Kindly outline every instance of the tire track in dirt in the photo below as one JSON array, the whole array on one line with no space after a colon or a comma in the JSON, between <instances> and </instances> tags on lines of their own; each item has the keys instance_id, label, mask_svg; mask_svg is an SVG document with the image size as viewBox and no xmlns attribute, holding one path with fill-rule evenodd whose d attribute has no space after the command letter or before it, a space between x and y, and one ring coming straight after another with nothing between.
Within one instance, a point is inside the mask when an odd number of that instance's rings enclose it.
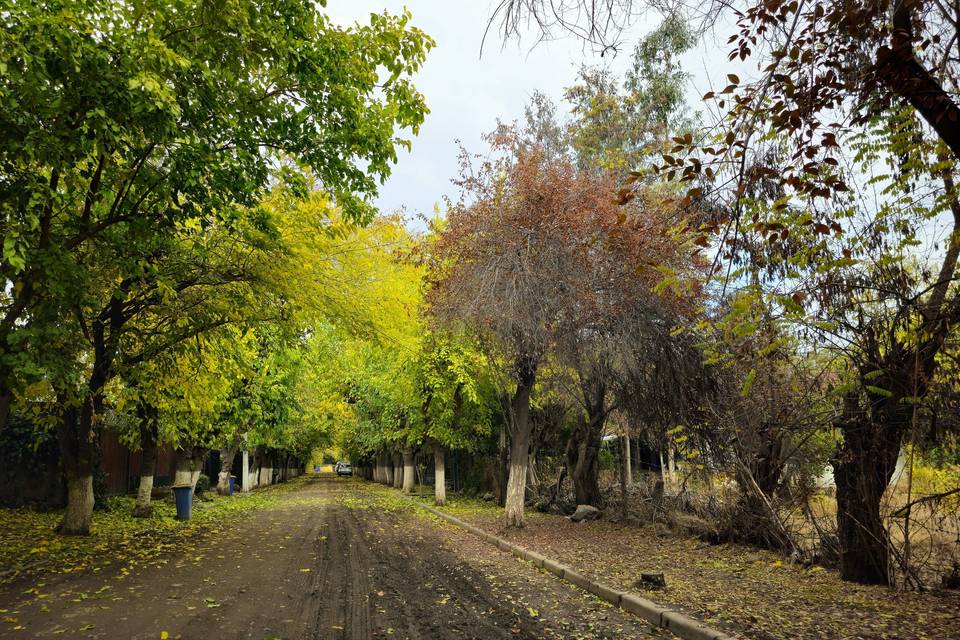
<instances>
[{"instance_id":1,"label":"tire track in dirt","mask_svg":"<svg viewBox=\"0 0 960 640\"><path fill-rule=\"evenodd\" d=\"M326 509L324 526L325 540L321 569L324 575L318 595L321 604L315 624L313 637L318 639L335 638L369 638L371 633L368 605L369 588L365 580L367 570L357 542L363 537L351 519L344 517L343 507L331 506Z\"/></svg>"},{"instance_id":2,"label":"tire track in dirt","mask_svg":"<svg viewBox=\"0 0 960 640\"><path fill-rule=\"evenodd\" d=\"M669 632L653 629L644 621L616 609L579 590L464 533L410 511L378 507L377 495L384 495L375 485L353 483L352 500L331 508L352 542L352 551L361 557L360 567L370 567L370 586L371 638L437 639L578 638L610 639L673 637ZM351 502L359 502L361 508L347 508Z\"/></svg>"},{"instance_id":3,"label":"tire track in dirt","mask_svg":"<svg viewBox=\"0 0 960 640\"><path fill-rule=\"evenodd\" d=\"M434 523L407 512L386 511L375 507L350 508L340 505L330 507L331 521L339 524L342 532L351 542L349 569L342 573L344 590L350 590L353 608L370 601L370 635L363 632L329 636L322 635L324 620L319 624L317 637L348 638L404 638L412 640L477 638L488 639L566 637L565 632L530 614L528 608L519 604L523 594L504 592L490 582L494 575L485 575L444 543L443 532ZM527 584L546 583L570 600L573 616L589 597L578 594L565 585L553 585L553 579L526 565L519 565L509 557L496 557L506 571L523 573ZM612 630L609 634L588 633L582 637L630 638ZM355 496L375 498L360 485L354 491ZM369 584L363 579L369 572ZM555 600L554 593L546 596Z\"/></svg>"},{"instance_id":4,"label":"tire track in dirt","mask_svg":"<svg viewBox=\"0 0 960 640\"><path fill-rule=\"evenodd\" d=\"M369 565L361 550L365 548L365 539L358 526L354 514L348 514L352 517L346 518L344 522L350 529L349 539L353 541L350 547L350 571L354 577L351 581L351 606L349 624L351 640L364 640L370 637L371 633L370 601L371 591L369 580Z\"/></svg>"},{"instance_id":5,"label":"tire track in dirt","mask_svg":"<svg viewBox=\"0 0 960 640\"><path fill-rule=\"evenodd\" d=\"M503 602L495 597L484 579L438 548L425 550L418 554L385 554L383 548L377 548L388 570L384 577L387 585L396 593L415 584L418 591L413 598L402 598L401 603L412 637L463 638L470 634L485 638L515 638L517 628L536 637L537 626L503 611ZM439 608L443 617L440 626L431 624ZM429 624L425 630L418 627L421 621ZM477 586L481 583L487 587L486 592ZM434 562L441 564L439 572Z\"/></svg>"},{"instance_id":6,"label":"tire track in dirt","mask_svg":"<svg viewBox=\"0 0 960 640\"><path fill-rule=\"evenodd\" d=\"M254 549L240 556L242 563L239 570L208 571L194 590L209 591L217 606L199 606L183 626L181 634L184 639L217 637L209 635L211 629L236 630L238 638L262 638L266 637L295 638L308 631L319 601L309 595L316 591L314 584L320 574L314 566L322 522L318 517L311 518L308 511L300 506L267 511L257 516L258 523L251 523L253 530L245 534L258 536L247 541L247 546L254 545ZM224 589L208 578L217 575L228 587ZM256 549L257 539L267 541L264 548ZM299 522L300 528L291 531L290 522ZM193 579L187 586L197 583ZM251 558L252 553L260 558Z\"/></svg>"},{"instance_id":7,"label":"tire track in dirt","mask_svg":"<svg viewBox=\"0 0 960 640\"><path fill-rule=\"evenodd\" d=\"M444 549L435 533L423 535L422 528L433 526L409 514L389 513L374 507L350 508L332 503L326 510L324 531L329 531L319 568L324 574L318 596L322 602L313 635L317 640L360 640L369 638L442 639L481 638L539 638L541 629L536 621L519 617L491 592L481 575ZM356 493L365 493L357 486Z\"/></svg>"}]
</instances>

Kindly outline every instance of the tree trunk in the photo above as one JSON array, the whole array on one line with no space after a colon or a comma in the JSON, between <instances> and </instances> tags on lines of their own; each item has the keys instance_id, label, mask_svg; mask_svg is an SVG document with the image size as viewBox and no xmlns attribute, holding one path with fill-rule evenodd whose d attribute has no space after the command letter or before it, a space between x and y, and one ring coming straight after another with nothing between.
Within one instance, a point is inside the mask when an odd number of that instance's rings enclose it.
<instances>
[{"instance_id":1,"label":"tree trunk","mask_svg":"<svg viewBox=\"0 0 960 640\"><path fill-rule=\"evenodd\" d=\"M205 448L195 447L191 462L192 469L191 478L191 484L194 491L202 471L204 459L205 459L207 450Z\"/></svg>"},{"instance_id":2,"label":"tree trunk","mask_svg":"<svg viewBox=\"0 0 960 640\"><path fill-rule=\"evenodd\" d=\"M433 446L434 453L435 473L435 506L444 506L446 501L445 472L445 452L443 447L438 443Z\"/></svg>"},{"instance_id":3,"label":"tree trunk","mask_svg":"<svg viewBox=\"0 0 960 640\"><path fill-rule=\"evenodd\" d=\"M393 452L392 457L394 470L393 477L393 487L399 489L403 487L404 474L403 457L400 452Z\"/></svg>"},{"instance_id":4,"label":"tree trunk","mask_svg":"<svg viewBox=\"0 0 960 640\"><path fill-rule=\"evenodd\" d=\"M498 441L498 454L496 460L496 467L495 471L496 475L497 505L503 507L506 505L506 501L509 472L509 457L510 453L509 438L509 426L505 424L501 426Z\"/></svg>"},{"instance_id":5,"label":"tree trunk","mask_svg":"<svg viewBox=\"0 0 960 640\"><path fill-rule=\"evenodd\" d=\"M571 476L574 486L575 499L577 504L586 504L599 507L602 502L598 481L599 473L599 451L602 441L602 427L588 422L583 425L580 442L575 445L576 456Z\"/></svg>"},{"instance_id":6,"label":"tree trunk","mask_svg":"<svg viewBox=\"0 0 960 640\"><path fill-rule=\"evenodd\" d=\"M107 305L91 325L93 353L92 365L79 408L68 400L72 394L58 393L58 400L65 411L58 424L58 438L62 463L68 483L68 503L63 519L56 529L61 533L71 535L89 535L94 504L93 477L98 444L96 428L97 416L101 412L103 403L103 390L110 379L120 329L129 318L125 316L123 306L128 284L120 283Z\"/></svg>"},{"instance_id":7,"label":"tree trunk","mask_svg":"<svg viewBox=\"0 0 960 640\"><path fill-rule=\"evenodd\" d=\"M677 483L676 465L675 458L675 449L672 440L668 442L667 459L667 468L671 486L675 488Z\"/></svg>"},{"instance_id":8,"label":"tree trunk","mask_svg":"<svg viewBox=\"0 0 960 640\"><path fill-rule=\"evenodd\" d=\"M529 450L531 430L530 415L530 397L535 382L536 366L531 358L520 358L517 364L517 387L511 403L510 420L510 460L505 503L507 527L522 527L524 523L524 510L527 466L529 461Z\"/></svg>"},{"instance_id":9,"label":"tree trunk","mask_svg":"<svg viewBox=\"0 0 960 640\"><path fill-rule=\"evenodd\" d=\"M394 482L394 470L392 457L390 453L384 451L383 455L385 475L384 478L384 483L388 486L393 486Z\"/></svg>"},{"instance_id":10,"label":"tree trunk","mask_svg":"<svg viewBox=\"0 0 960 640\"><path fill-rule=\"evenodd\" d=\"M625 436L621 439L620 466L620 471L619 476L621 504L620 514L622 518L626 519L628 512L627 496L628 478L630 473L629 454L629 438Z\"/></svg>"},{"instance_id":11,"label":"tree trunk","mask_svg":"<svg viewBox=\"0 0 960 640\"><path fill-rule=\"evenodd\" d=\"M190 485L194 490L200 474L200 469L205 450L199 447L188 445L187 446L176 450L176 466L173 484L175 486L183 486Z\"/></svg>"},{"instance_id":12,"label":"tree trunk","mask_svg":"<svg viewBox=\"0 0 960 640\"><path fill-rule=\"evenodd\" d=\"M842 579L859 583L884 585L889 583L889 540L880 513L880 504L886 483L879 479L874 471L872 462L857 455L858 459L835 465L834 472L836 486L838 530L840 542L840 571Z\"/></svg>"},{"instance_id":13,"label":"tree trunk","mask_svg":"<svg viewBox=\"0 0 960 640\"><path fill-rule=\"evenodd\" d=\"M633 484L631 446L631 441L629 435L625 435L624 434L622 444L623 468L625 485L629 486Z\"/></svg>"},{"instance_id":14,"label":"tree trunk","mask_svg":"<svg viewBox=\"0 0 960 640\"><path fill-rule=\"evenodd\" d=\"M555 484L548 504L551 506L555 503L559 496L563 481L567 474L567 467L565 463L560 469L557 480Z\"/></svg>"},{"instance_id":15,"label":"tree trunk","mask_svg":"<svg viewBox=\"0 0 960 640\"><path fill-rule=\"evenodd\" d=\"M527 487L536 494L539 488L539 480L536 469L536 453L533 446L531 446L531 451L528 457L527 474Z\"/></svg>"},{"instance_id":16,"label":"tree trunk","mask_svg":"<svg viewBox=\"0 0 960 640\"><path fill-rule=\"evenodd\" d=\"M880 511L883 495L894 473L901 443L901 436L909 417L895 416L885 424L856 409L856 399L848 398L840 425L844 438L832 463L836 487L838 532L840 541L840 571L842 579L863 584L887 585L890 581L889 560L889 539Z\"/></svg>"},{"instance_id":17,"label":"tree trunk","mask_svg":"<svg viewBox=\"0 0 960 640\"><path fill-rule=\"evenodd\" d=\"M890 46L881 46L877 51L874 72L877 78L892 91L909 102L927 122L953 154L955 160L960 160L960 108L951 95L942 85L934 70L927 70L915 56L916 43L913 32L913 13L916 3L908 2L893 3L894 9L892 18L893 28L890 33ZM859 34L853 33L855 39Z\"/></svg>"},{"instance_id":18,"label":"tree trunk","mask_svg":"<svg viewBox=\"0 0 960 640\"><path fill-rule=\"evenodd\" d=\"M792 538L786 531L776 512L775 502L783 484L783 470L785 462L783 454L783 437L776 426L761 424L756 429L753 437L740 439L734 449L738 462L734 478L739 488L740 520L738 530L741 540L756 546L776 550L791 550L794 545Z\"/></svg>"},{"instance_id":19,"label":"tree trunk","mask_svg":"<svg viewBox=\"0 0 960 640\"><path fill-rule=\"evenodd\" d=\"M145 454L141 467L141 473L138 486L138 492L134 508L132 512L132 517L145 518L149 518L152 514L152 492L154 484L154 478L156 459L155 454L149 462L148 462Z\"/></svg>"},{"instance_id":20,"label":"tree trunk","mask_svg":"<svg viewBox=\"0 0 960 640\"><path fill-rule=\"evenodd\" d=\"M736 447L735 453L745 469L739 469L735 477L740 487L741 494L746 500L757 499L755 486L759 489L765 499L771 500L778 494L783 482L783 472L786 461L784 454L784 437L776 426L761 424L756 429L755 435L751 438L745 438Z\"/></svg>"},{"instance_id":21,"label":"tree trunk","mask_svg":"<svg viewBox=\"0 0 960 640\"><path fill-rule=\"evenodd\" d=\"M93 474L76 476L69 475L67 479L68 491L67 507L62 520L57 528L57 532L66 535L89 535L94 505Z\"/></svg>"},{"instance_id":22,"label":"tree trunk","mask_svg":"<svg viewBox=\"0 0 960 640\"><path fill-rule=\"evenodd\" d=\"M244 438L244 443L241 455L241 491L245 493L250 491L250 480L249 455L247 437L245 433Z\"/></svg>"},{"instance_id":23,"label":"tree trunk","mask_svg":"<svg viewBox=\"0 0 960 640\"><path fill-rule=\"evenodd\" d=\"M505 503L506 513L506 523L508 527L522 527L524 523L524 508L526 488L526 476L528 460L527 448L529 444L529 424L525 430L522 424L518 424L511 432L511 441L509 469Z\"/></svg>"},{"instance_id":24,"label":"tree trunk","mask_svg":"<svg viewBox=\"0 0 960 640\"><path fill-rule=\"evenodd\" d=\"M606 385L601 375L591 371L580 375L580 386L586 414L586 419L579 420L573 430L567 448L567 462L573 484L577 504L586 504L598 507L603 506L599 486L599 453L602 442L603 430L608 411L606 405Z\"/></svg>"},{"instance_id":25,"label":"tree trunk","mask_svg":"<svg viewBox=\"0 0 960 640\"><path fill-rule=\"evenodd\" d=\"M140 433L141 445L141 467L137 498L132 514L135 517L150 517L152 513L152 494L157 457L157 442L158 432L155 418L145 422L142 417Z\"/></svg>"},{"instance_id":26,"label":"tree trunk","mask_svg":"<svg viewBox=\"0 0 960 640\"><path fill-rule=\"evenodd\" d=\"M409 495L413 494L415 490L416 472L414 464L414 450L408 447L404 449L402 453L403 463L403 478L402 489L404 494Z\"/></svg>"},{"instance_id":27,"label":"tree trunk","mask_svg":"<svg viewBox=\"0 0 960 640\"><path fill-rule=\"evenodd\" d=\"M93 424L94 416L93 399L87 398L82 408L72 407L66 397L59 397L60 404L65 407L58 423L58 440L60 447L61 460L67 481L68 490L66 510L62 519L56 528L57 532L66 535L89 535L94 505L93 478L96 442Z\"/></svg>"},{"instance_id":28,"label":"tree trunk","mask_svg":"<svg viewBox=\"0 0 960 640\"><path fill-rule=\"evenodd\" d=\"M220 495L229 495L229 481L235 457L239 447L239 439L234 439L227 447L220 449L220 469L218 474L217 491Z\"/></svg>"}]
</instances>

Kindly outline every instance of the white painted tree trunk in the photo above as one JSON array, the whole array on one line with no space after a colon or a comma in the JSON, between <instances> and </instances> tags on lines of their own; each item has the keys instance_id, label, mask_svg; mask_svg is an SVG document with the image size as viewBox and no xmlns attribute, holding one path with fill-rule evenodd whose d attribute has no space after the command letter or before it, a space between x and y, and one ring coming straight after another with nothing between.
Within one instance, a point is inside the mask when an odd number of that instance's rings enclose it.
<instances>
[{"instance_id":1,"label":"white painted tree trunk","mask_svg":"<svg viewBox=\"0 0 960 640\"><path fill-rule=\"evenodd\" d=\"M393 487L399 489L403 488L404 470L402 456L401 452L396 452L393 454L394 474L394 478Z\"/></svg>"},{"instance_id":2,"label":"white painted tree trunk","mask_svg":"<svg viewBox=\"0 0 960 640\"><path fill-rule=\"evenodd\" d=\"M529 461L529 446L531 431L529 415L529 402L535 379L535 369L526 362L517 368L523 372L511 402L510 433L510 452L505 507L505 519L508 527L522 527L524 523L524 512L527 468Z\"/></svg>"},{"instance_id":3,"label":"white painted tree trunk","mask_svg":"<svg viewBox=\"0 0 960 640\"><path fill-rule=\"evenodd\" d=\"M239 443L234 443L220 450L220 459L221 461L220 470L218 474L217 491L220 495L227 495L229 492L229 481L234 460L238 449Z\"/></svg>"},{"instance_id":4,"label":"white painted tree trunk","mask_svg":"<svg viewBox=\"0 0 960 640\"><path fill-rule=\"evenodd\" d=\"M511 450L505 510L507 526L522 527L524 523L524 504L525 500L527 467L529 458L526 450L528 443L529 432L525 434L518 434L514 432L511 442Z\"/></svg>"},{"instance_id":5,"label":"white painted tree trunk","mask_svg":"<svg viewBox=\"0 0 960 640\"><path fill-rule=\"evenodd\" d=\"M445 451L443 447L437 444L434 447L435 477L435 505L440 506L444 506L446 501L445 478Z\"/></svg>"},{"instance_id":6,"label":"white painted tree trunk","mask_svg":"<svg viewBox=\"0 0 960 640\"><path fill-rule=\"evenodd\" d=\"M78 477L68 477L68 496L67 507L62 520L58 528L58 532L67 535L89 535L94 505L93 475L86 475Z\"/></svg>"},{"instance_id":7,"label":"white painted tree trunk","mask_svg":"<svg viewBox=\"0 0 960 640\"><path fill-rule=\"evenodd\" d=\"M173 486L182 486L191 485L193 482L193 470L190 468L189 459L181 460L181 457L178 453L176 467L174 473L173 482Z\"/></svg>"},{"instance_id":8,"label":"white painted tree trunk","mask_svg":"<svg viewBox=\"0 0 960 640\"><path fill-rule=\"evenodd\" d=\"M629 435L624 435L622 441L624 460L624 464L625 482L627 486L631 486L633 482L632 473L632 459L631 444Z\"/></svg>"},{"instance_id":9,"label":"white painted tree trunk","mask_svg":"<svg viewBox=\"0 0 960 640\"><path fill-rule=\"evenodd\" d=\"M142 444L141 469L137 497L132 515L136 517L150 517L152 513L152 495L157 455L157 448L156 441L148 436Z\"/></svg>"},{"instance_id":10,"label":"white painted tree trunk","mask_svg":"<svg viewBox=\"0 0 960 640\"><path fill-rule=\"evenodd\" d=\"M677 473L675 459L675 450L672 441L668 446L668 457L667 462L671 487L675 488L677 483Z\"/></svg>"},{"instance_id":11,"label":"white painted tree trunk","mask_svg":"<svg viewBox=\"0 0 960 640\"><path fill-rule=\"evenodd\" d=\"M402 453L403 459L403 468L404 468L402 489L404 494L410 495L414 493L415 489L416 473L415 466L415 455L412 448L405 448Z\"/></svg>"},{"instance_id":12,"label":"white painted tree trunk","mask_svg":"<svg viewBox=\"0 0 960 640\"><path fill-rule=\"evenodd\" d=\"M194 491L200 474L200 470L203 454L190 448L189 450L176 450L176 466L174 477L173 486L185 486L189 485Z\"/></svg>"},{"instance_id":13,"label":"white painted tree trunk","mask_svg":"<svg viewBox=\"0 0 960 640\"><path fill-rule=\"evenodd\" d=\"M136 517L149 517L152 512L152 492L154 484L154 474L152 470L149 473L143 472L140 477L137 496L133 514Z\"/></svg>"},{"instance_id":14,"label":"white painted tree trunk","mask_svg":"<svg viewBox=\"0 0 960 640\"><path fill-rule=\"evenodd\" d=\"M250 491L249 462L249 453L245 446L244 450L242 452L242 459L241 464L242 468L241 475L241 491L246 492Z\"/></svg>"}]
</instances>

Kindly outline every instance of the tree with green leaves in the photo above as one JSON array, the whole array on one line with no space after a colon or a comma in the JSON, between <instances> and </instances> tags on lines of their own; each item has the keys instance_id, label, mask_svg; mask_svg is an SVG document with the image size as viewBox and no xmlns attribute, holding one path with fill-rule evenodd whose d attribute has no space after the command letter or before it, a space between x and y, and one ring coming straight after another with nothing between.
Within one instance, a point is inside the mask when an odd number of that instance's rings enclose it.
<instances>
[{"instance_id":1,"label":"tree with green leaves","mask_svg":"<svg viewBox=\"0 0 960 640\"><path fill-rule=\"evenodd\" d=\"M581 167L601 171L614 171L624 178L647 166L666 149L671 137L681 134L690 129L694 121L688 112L685 95L685 86L689 76L680 66L678 57L695 45L695 38L689 26L677 16L670 16L638 42L632 54L630 65L622 79L615 78L607 68L585 67L580 70L576 82L565 90L565 99L572 107L572 115L567 130L570 145Z\"/></svg>"},{"instance_id":2,"label":"tree with green leaves","mask_svg":"<svg viewBox=\"0 0 960 640\"><path fill-rule=\"evenodd\" d=\"M181 346L223 326L280 319L280 300L275 294L265 266L281 254L273 232L256 215L235 220L230 227L211 221L207 229L199 224L183 224L176 236L153 239L88 256L89 263L96 268L100 291L90 289L86 298L75 302L75 319L87 351L92 357L88 373L76 362L80 376L73 380L50 379L52 390L69 405L80 406L80 410L65 413L57 428L64 467L72 493L62 525L66 530L81 529L92 508L92 494L88 491L96 440L82 435L95 430L96 416L105 410L104 393L110 381L171 351L183 354ZM140 258L138 275L124 277L120 265L133 265L141 255L150 258ZM190 455L183 462L197 467L197 456Z\"/></svg>"},{"instance_id":3,"label":"tree with green leaves","mask_svg":"<svg viewBox=\"0 0 960 640\"><path fill-rule=\"evenodd\" d=\"M266 1L219 5L202 0L186 4L162 0L133 5L85 0L57 0L4 4L0 37L0 155L3 220L3 312L0 321L0 419L30 384L56 381L54 394L63 408L61 442L72 496L62 531L83 534L89 529L89 491L98 413L102 411L102 388L115 373L122 329L142 306L170 286L157 276L157 265L186 225L231 227L239 217L256 217L272 173L284 156L309 165L322 187L352 220L369 219L377 182L388 174L398 146L409 145L398 130L416 132L427 109L410 81L433 42L409 23L410 16L372 15L368 26L335 27L318 6ZM40 344L78 345L85 330L94 341L90 358L74 347L49 351Z\"/></svg>"},{"instance_id":4,"label":"tree with green leaves","mask_svg":"<svg viewBox=\"0 0 960 640\"><path fill-rule=\"evenodd\" d=\"M478 347L470 342L469 336L434 332L425 339L414 373L421 403L422 418L418 426L422 432L417 438L425 448L429 447L433 455L435 478L434 492L435 504L442 506L446 501L446 472L445 455L448 450L455 449L468 451L475 448L476 443L489 433L493 415L498 410L496 390L489 375L487 359Z\"/></svg>"}]
</instances>

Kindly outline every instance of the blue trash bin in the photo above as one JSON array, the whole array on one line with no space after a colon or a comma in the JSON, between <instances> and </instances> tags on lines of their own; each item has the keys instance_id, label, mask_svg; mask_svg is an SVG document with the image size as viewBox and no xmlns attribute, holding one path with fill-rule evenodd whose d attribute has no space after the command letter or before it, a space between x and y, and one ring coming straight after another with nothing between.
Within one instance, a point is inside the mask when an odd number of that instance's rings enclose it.
<instances>
[{"instance_id":1,"label":"blue trash bin","mask_svg":"<svg viewBox=\"0 0 960 640\"><path fill-rule=\"evenodd\" d=\"M232 495L233 494L235 490L236 480L236 476L231 475L229 478L229 486L228 495Z\"/></svg>"},{"instance_id":2,"label":"blue trash bin","mask_svg":"<svg viewBox=\"0 0 960 640\"><path fill-rule=\"evenodd\" d=\"M193 489L192 485L173 486L172 488L174 493L177 513L176 518L180 520L187 520L191 519L192 507Z\"/></svg>"}]
</instances>

